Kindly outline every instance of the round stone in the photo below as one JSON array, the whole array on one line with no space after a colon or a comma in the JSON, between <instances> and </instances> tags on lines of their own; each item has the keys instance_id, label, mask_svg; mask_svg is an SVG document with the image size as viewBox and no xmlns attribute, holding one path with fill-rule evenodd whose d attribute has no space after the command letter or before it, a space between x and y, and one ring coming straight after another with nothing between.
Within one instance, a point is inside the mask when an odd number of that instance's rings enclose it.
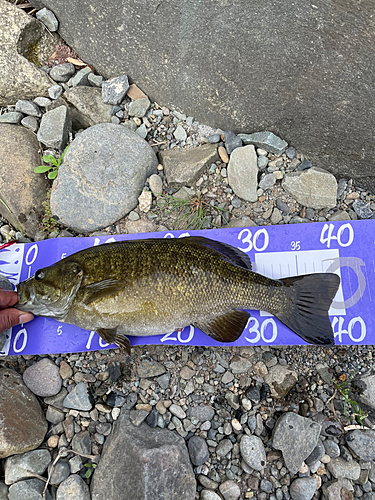
<instances>
[{"instance_id":1,"label":"round stone","mask_svg":"<svg viewBox=\"0 0 375 500\"><path fill-rule=\"evenodd\" d=\"M206 441L202 437L198 436L193 436L188 443L188 449L191 461L196 466L203 465L209 458L209 452L208 447Z\"/></svg>"},{"instance_id":2,"label":"round stone","mask_svg":"<svg viewBox=\"0 0 375 500\"><path fill-rule=\"evenodd\" d=\"M240 442L240 450L242 457L248 466L258 471L263 470L266 464L266 456L264 446L260 438L256 436L250 436L244 435Z\"/></svg>"},{"instance_id":3,"label":"round stone","mask_svg":"<svg viewBox=\"0 0 375 500\"><path fill-rule=\"evenodd\" d=\"M38 396L43 397L55 396L60 391L62 384L62 380L59 373L59 368L48 358L43 358L42 360L27 368L26 369L23 375L24 382L29 389Z\"/></svg>"},{"instance_id":4,"label":"round stone","mask_svg":"<svg viewBox=\"0 0 375 500\"><path fill-rule=\"evenodd\" d=\"M79 475L73 474L66 479L59 485L56 496L56 500L70 500L74 498L74 500L90 500L89 487Z\"/></svg>"},{"instance_id":5,"label":"round stone","mask_svg":"<svg viewBox=\"0 0 375 500\"><path fill-rule=\"evenodd\" d=\"M57 485L69 477L70 473L70 467L69 463L61 459L56 462L54 466L53 471L50 477L50 483L54 485ZM51 463L48 468L48 473L50 473L52 467Z\"/></svg>"},{"instance_id":6,"label":"round stone","mask_svg":"<svg viewBox=\"0 0 375 500\"><path fill-rule=\"evenodd\" d=\"M311 500L313 497L317 488L317 483L315 479L311 477L305 477L294 480L290 487L290 495L293 500Z\"/></svg>"},{"instance_id":7,"label":"round stone","mask_svg":"<svg viewBox=\"0 0 375 500\"><path fill-rule=\"evenodd\" d=\"M219 488L220 492L224 498L226 500L237 500L239 499L241 495L241 491L238 485L234 481L228 480L221 484Z\"/></svg>"}]
</instances>

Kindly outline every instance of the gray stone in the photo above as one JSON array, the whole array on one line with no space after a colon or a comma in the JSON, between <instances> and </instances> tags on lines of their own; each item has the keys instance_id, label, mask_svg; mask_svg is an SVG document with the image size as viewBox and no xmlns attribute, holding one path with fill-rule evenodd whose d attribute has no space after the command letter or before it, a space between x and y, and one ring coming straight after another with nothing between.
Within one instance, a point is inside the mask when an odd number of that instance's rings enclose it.
<instances>
[{"instance_id":1,"label":"gray stone","mask_svg":"<svg viewBox=\"0 0 375 500\"><path fill-rule=\"evenodd\" d=\"M259 156L257 162L258 160L258 167L261 169L265 169L268 164L269 161L267 157L265 156Z\"/></svg>"},{"instance_id":2,"label":"gray stone","mask_svg":"<svg viewBox=\"0 0 375 500\"><path fill-rule=\"evenodd\" d=\"M69 105L70 114L73 128L77 130L90 127L96 124L103 123L111 121L111 106L102 102L101 89L85 86L76 86L64 93L64 98Z\"/></svg>"},{"instance_id":3,"label":"gray stone","mask_svg":"<svg viewBox=\"0 0 375 500\"><path fill-rule=\"evenodd\" d=\"M80 382L74 387L70 393L68 393L63 402L64 407L78 410L83 411L90 411L92 408L92 402L90 397L88 393L88 384L84 382Z\"/></svg>"},{"instance_id":4,"label":"gray stone","mask_svg":"<svg viewBox=\"0 0 375 500\"><path fill-rule=\"evenodd\" d=\"M43 481L39 479L34 478L14 483L9 487L8 496L8 500L53 500L48 490L47 489L45 499L43 496L43 492L45 485Z\"/></svg>"},{"instance_id":5,"label":"gray stone","mask_svg":"<svg viewBox=\"0 0 375 500\"><path fill-rule=\"evenodd\" d=\"M74 457L69 460L70 471L72 475L80 471L83 465L82 463L82 459L80 456L76 455Z\"/></svg>"},{"instance_id":6,"label":"gray stone","mask_svg":"<svg viewBox=\"0 0 375 500\"><path fill-rule=\"evenodd\" d=\"M366 376L363 376L359 379L352 382L357 390L356 393L356 398L358 402L364 404L373 409L375 409L375 375L370 375Z\"/></svg>"},{"instance_id":7,"label":"gray stone","mask_svg":"<svg viewBox=\"0 0 375 500\"><path fill-rule=\"evenodd\" d=\"M241 439L240 444L240 448L241 456L248 466L258 471L262 471L266 465L266 456L264 446L262 441L259 437L255 436L250 436L244 435Z\"/></svg>"},{"instance_id":8,"label":"gray stone","mask_svg":"<svg viewBox=\"0 0 375 500\"><path fill-rule=\"evenodd\" d=\"M21 121L23 117L23 114L19 112L11 111L12 112L5 113L0 116L0 123L13 124L14 124L18 125Z\"/></svg>"},{"instance_id":9,"label":"gray stone","mask_svg":"<svg viewBox=\"0 0 375 500\"><path fill-rule=\"evenodd\" d=\"M298 478L293 481L290 487L290 493L292 500L311 500L313 497L317 488L317 482L314 478L310 477L301 477L303 478Z\"/></svg>"},{"instance_id":10,"label":"gray stone","mask_svg":"<svg viewBox=\"0 0 375 500\"><path fill-rule=\"evenodd\" d=\"M346 442L351 451L360 459L369 462L375 459L375 432L372 430L354 430L346 435Z\"/></svg>"},{"instance_id":11,"label":"gray stone","mask_svg":"<svg viewBox=\"0 0 375 500\"><path fill-rule=\"evenodd\" d=\"M79 134L71 144L59 169L59 173L54 183L51 195L51 212L59 217L59 222L80 232L94 231L112 224L123 217L137 206L139 193L142 189L147 178L156 171L158 162L156 156L151 147L134 133L119 125L103 123L91 127Z\"/></svg>"},{"instance_id":12,"label":"gray stone","mask_svg":"<svg viewBox=\"0 0 375 500\"><path fill-rule=\"evenodd\" d=\"M219 488L220 492L224 498L226 500L237 500L241 497L241 492L240 488L236 482L229 480L221 484Z\"/></svg>"},{"instance_id":13,"label":"gray stone","mask_svg":"<svg viewBox=\"0 0 375 500\"><path fill-rule=\"evenodd\" d=\"M14 104L19 99L31 100L38 96L46 95L52 81L38 66L46 64L57 43L56 36L51 36L37 20L12 3L1 1L0 6L0 17L2 21L0 25L0 107Z\"/></svg>"},{"instance_id":14,"label":"gray stone","mask_svg":"<svg viewBox=\"0 0 375 500\"><path fill-rule=\"evenodd\" d=\"M185 141L187 138L187 134L185 130L182 125L178 125L176 129L173 133L173 134L175 138L178 142Z\"/></svg>"},{"instance_id":15,"label":"gray stone","mask_svg":"<svg viewBox=\"0 0 375 500\"><path fill-rule=\"evenodd\" d=\"M203 491L202 489L200 496L200 500L221 500L220 496L216 493L215 492L210 490L204 489Z\"/></svg>"},{"instance_id":16,"label":"gray stone","mask_svg":"<svg viewBox=\"0 0 375 500\"><path fill-rule=\"evenodd\" d=\"M336 206L337 181L334 176L327 171L313 166L312 168L299 172L293 172L286 175L282 183L283 188L299 203L304 206L316 209L328 208L332 208Z\"/></svg>"},{"instance_id":17,"label":"gray stone","mask_svg":"<svg viewBox=\"0 0 375 500\"><path fill-rule=\"evenodd\" d=\"M36 97L34 100L34 101L39 107L43 107L44 108L48 106L52 103L51 99L50 99L46 97Z\"/></svg>"},{"instance_id":18,"label":"gray stone","mask_svg":"<svg viewBox=\"0 0 375 500\"><path fill-rule=\"evenodd\" d=\"M62 151L65 147L68 141L69 136L69 132L71 129L71 120L68 109L64 106L60 106L45 113L42 117L39 130L37 134L37 139L46 146Z\"/></svg>"},{"instance_id":19,"label":"gray stone","mask_svg":"<svg viewBox=\"0 0 375 500\"><path fill-rule=\"evenodd\" d=\"M138 367L137 372L139 378L146 378L157 377L161 375L166 371L164 366L160 363L156 361L151 358L145 358Z\"/></svg>"},{"instance_id":20,"label":"gray stone","mask_svg":"<svg viewBox=\"0 0 375 500\"><path fill-rule=\"evenodd\" d=\"M49 97L53 100L57 100L62 94L63 93L63 89L61 85L60 85L57 84L50 87L49 86L48 93Z\"/></svg>"},{"instance_id":21,"label":"gray stone","mask_svg":"<svg viewBox=\"0 0 375 500\"><path fill-rule=\"evenodd\" d=\"M248 145L234 150L230 157L230 160L227 168L229 185L237 196L247 201L253 202L257 201L258 170L256 153L253 145Z\"/></svg>"},{"instance_id":22,"label":"gray stone","mask_svg":"<svg viewBox=\"0 0 375 500\"><path fill-rule=\"evenodd\" d=\"M72 77L71 77L67 83L69 87L84 86L88 86L89 84L88 77L92 72L92 71L89 67L85 67L80 70Z\"/></svg>"},{"instance_id":23,"label":"gray stone","mask_svg":"<svg viewBox=\"0 0 375 500\"><path fill-rule=\"evenodd\" d=\"M322 441L319 439L316 446L310 455L305 459L305 463L309 466L311 466L322 459L325 454L325 449Z\"/></svg>"},{"instance_id":24,"label":"gray stone","mask_svg":"<svg viewBox=\"0 0 375 500\"><path fill-rule=\"evenodd\" d=\"M66 388L62 387L62 388L58 394L54 396L44 398L44 403L48 405L50 405L56 408L61 410L64 408L63 404L64 400L68 393L67 392Z\"/></svg>"},{"instance_id":25,"label":"gray stone","mask_svg":"<svg viewBox=\"0 0 375 500\"><path fill-rule=\"evenodd\" d=\"M94 87L100 87L101 89L104 80L102 76L100 75L95 75L94 73L90 73L88 76L88 80L90 84Z\"/></svg>"},{"instance_id":26,"label":"gray stone","mask_svg":"<svg viewBox=\"0 0 375 500\"><path fill-rule=\"evenodd\" d=\"M212 134L212 135L208 137L209 142L213 144L219 143L221 139L221 135L217 133L218 134Z\"/></svg>"},{"instance_id":27,"label":"gray stone","mask_svg":"<svg viewBox=\"0 0 375 500\"><path fill-rule=\"evenodd\" d=\"M88 431L83 431L74 435L71 444L73 450L81 454L88 455L90 455L92 450L90 434Z\"/></svg>"},{"instance_id":28,"label":"gray stone","mask_svg":"<svg viewBox=\"0 0 375 500\"><path fill-rule=\"evenodd\" d=\"M265 381L270 387L271 392L271 396L275 398L283 398L294 386L298 382L298 377L297 373L286 365L281 365L277 364L270 368L267 375L264 376Z\"/></svg>"},{"instance_id":29,"label":"gray stone","mask_svg":"<svg viewBox=\"0 0 375 500\"><path fill-rule=\"evenodd\" d=\"M48 450L39 449L22 454L9 457L5 462L4 472L5 474L5 484L9 485L21 480L32 477L32 472L41 475L45 472L51 460L51 456Z\"/></svg>"},{"instance_id":30,"label":"gray stone","mask_svg":"<svg viewBox=\"0 0 375 500\"><path fill-rule=\"evenodd\" d=\"M291 412L287 412L278 419L273 430L273 439L272 443L274 448L282 451L284 461L286 466L292 474L296 474L302 465L304 461L312 452L318 442L321 426L310 419L303 417Z\"/></svg>"},{"instance_id":31,"label":"gray stone","mask_svg":"<svg viewBox=\"0 0 375 500\"><path fill-rule=\"evenodd\" d=\"M209 458L209 452L206 440L199 436L192 436L188 442L188 449L191 461L196 466L203 465Z\"/></svg>"},{"instance_id":32,"label":"gray stone","mask_svg":"<svg viewBox=\"0 0 375 500\"><path fill-rule=\"evenodd\" d=\"M15 225L19 225L26 235L33 238L39 228L38 216L44 213L43 202L46 198L48 183L44 176L34 174L33 169L42 163L37 139L31 131L25 128L7 124L0 124L0 187L1 197L10 209L11 213L0 203L0 214ZM9 158L12 158L12 169L9 168Z\"/></svg>"},{"instance_id":33,"label":"gray stone","mask_svg":"<svg viewBox=\"0 0 375 500\"><path fill-rule=\"evenodd\" d=\"M230 154L237 148L242 147L243 144L241 139L237 136L231 131L226 131L225 133L224 131L225 146L227 153Z\"/></svg>"},{"instance_id":34,"label":"gray stone","mask_svg":"<svg viewBox=\"0 0 375 500\"><path fill-rule=\"evenodd\" d=\"M259 187L264 190L270 189L275 184L276 180L274 173L271 173L264 175L261 179L259 183Z\"/></svg>"},{"instance_id":35,"label":"gray stone","mask_svg":"<svg viewBox=\"0 0 375 500\"><path fill-rule=\"evenodd\" d=\"M59 486L57 490L56 496L56 500L91 500L89 488L83 479L79 475L73 474L63 481ZM105 498L105 496L102 497Z\"/></svg>"},{"instance_id":36,"label":"gray stone","mask_svg":"<svg viewBox=\"0 0 375 500\"><path fill-rule=\"evenodd\" d=\"M279 154L279 155L283 153L288 144L282 139L271 132L266 131L264 132L258 132L251 134L238 134L238 137L240 137L245 145L251 144L259 148L261 148L271 153Z\"/></svg>"},{"instance_id":37,"label":"gray stone","mask_svg":"<svg viewBox=\"0 0 375 500\"><path fill-rule=\"evenodd\" d=\"M40 21L47 27L49 31L54 32L58 30L58 21L55 16L53 12L45 8L42 9L36 12L36 18Z\"/></svg>"},{"instance_id":38,"label":"gray stone","mask_svg":"<svg viewBox=\"0 0 375 500\"><path fill-rule=\"evenodd\" d=\"M231 441L228 439L222 439L216 448L216 453L217 457L222 458L223 458L233 449L233 445Z\"/></svg>"},{"instance_id":39,"label":"gray stone","mask_svg":"<svg viewBox=\"0 0 375 500\"><path fill-rule=\"evenodd\" d=\"M173 404L169 407L169 411L174 415L180 419L182 419L186 418L186 414L183 409L179 406L175 404Z\"/></svg>"},{"instance_id":40,"label":"gray stone","mask_svg":"<svg viewBox=\"0 0 375 500\"><path fill-rule=\"evenodd\" d=\"M131 410L129 416L131 423L136 427L138 427L145 421L149 414L146 410Z\"/></svg>"},{"instance_id":41,"label":"gray stone","mask_svg":"<svg viewBox=\"0 0 375 500\"><path fill-rule=\"evenodd\" d=\"M200 422L211 421L213 418L215 414L215 410L210 406L206 405L202 405L200 406L194 407L190 407L188 411L188 415L191 419L193 417L198 419Z\"/></svg>"},{"instance_id":42,"label":"gray stone","mask_svg":"<svg viewBox=\"0 0 375 500\"><path fill-rule=\"evenodd\" d=\"M160 176L156 174L152 174L148 180L150 188L154 196L158 196L162 194L163 190L163 182Z\"/></svg>"},{"instance_id":43,"label":"gray stone","mask_svg":"<svg viewBox=\"0 0 375 500\"><path fill-rule=\"evenodd\" d=\"M239 356L234 356L230 364L230 368L233 373L235 374L239 374L246 373L252 368L252 364L250 360L246 358Z\"/></svg>"},{"instance_id":44,"label":"gray stone","mask_svg":"<svg viewBox=\"0 0 375 500\"><path fill-rule=\"evenodd\" d=\"M50 476L50 483L54 485L58 485L59 484L63 481L68 478L71 472L71 468L68 462L64 460L59 459L54 465L54 467L51 475ZM48 473L50 473L52 467L52 463L51 463L48 468Z\"/></svg>"},{"instance_id":45,"label":"gray stone","mask_svg":"<svg viewBox=\"0 0 375 500\"><path fill-rule=\"evenodd\" d=\"M273 488L272 484L270 481L263 479L262 479L260 483L260 489L265 492L267 493L271 493Z\"/></svg>"},{"instance_id":46,"label":"gray stone","mask_svg":"<svg viewBox=\"0 0 375 500\"><path fill-rule=\"evenodd\" d=\"M92 480L91 489L92 500L107 498L118 500L125 498L132 498L132 500L158 500L162 498L169 500L180 498L194 498L196 490L195 478L189 458L184 439L174 433L165 429L152 429L144 423L138 427L134 427L129 420L128 412L122 411L120 416L114 424L113 432L105 442L101 458ZM112 474L107 474L110 469Z\"/></svg>"},{"instance_id":47,"label":"gray stone","mask_svg":"<svg viewBox=\"0 0 375 500\"><path fill-rule=\"evenodd\" d=\"M206 168L219 159L216 146L215 144L207 144L189 150L177 151L178 150L164 151L160 152L161 162L163 165L168 184L175 186L191 186L195 183Z\"/></svg>"},{"instance_id":48,"label":"gray stone","mask_svg":"<svg viewBox=\"0 0 375 500\"><path fill-rule=\"evenodd\" d=\"M65 419L65 413L62 411L52 406L48 406L46 414L46 420L54 425L56 425L61 422Z\"/></svg>"},{"instance_id":49,"label":"gray stone","mask_svg":"<svg viewBox=\"0 0 375 500\"><path fill-rule=\"evenodd\" d=\"M271 223L272 224L274 225L279 223L282 219L282 215L279 209L275 207L272 212L270 219Z\"/></svg>"},{"instance_id":50,"label":"gray stone","mask_svg":"<svg viewBox=\"0 0 375 500\"><path fill-rule=\"evenodd\" d=\"M129 84L128 79L126 75L121 75L123 76L113 78L102 83L102 95L104 103L113 105L120 104L125 97L127 92L129 88Z\"/></svg>"},{"instance_id":51,"label":"gray stone","mask_svg":"<svg viewBox=\"0 0 375 500\"><path fill-rule=\"evenodd\" d=\"M338 457L340 454L340 449L338 445L338 444L331 440L326 439L324 442L323 442L326 454L328 455L332 458Z\"/></svg>"},{"instance_id":52,"label":"gray stone","mask_svg":"<svg viewBox=\"0 0 375 500\"><path fill-rule=\"evenodd\" d=\"M136 129L135 133L140 137L143 139L146 139L147 135L147 128L145 124L143 123Z\"/></svg>"},{"instance_id":53,"label":"gray stone","mask_svg":"<svg viewBox=\"0 0 375 500\"><path fill-rule=\"evenodd\" d=\"M48 358L43 358L42 360L26 368L23 377L24 382L31 391L38 396L45 397L53 396L59 393L62 385L62 380L60 376L58 366Z\"/></svg>"},{"instance_id":54,"label":"gray stone","mask_svg":"<svg viewBox=\"0 0 375 500\"><path fill-rule=\"evenodd\" d=\"M30 131L36 132L39 126L39 122L38 121L35 117L31 116L25 116L21 121L21 125L22 125L26 128L32 130Z\"/></svg>"},{"instance_id":55,"label":"gray stone","mask_svg":"<svg viewBox=\"0 0 375 500\"><path fill-rule=\"evenodd\" d=\"M150 106L150 102L148 98L144 98L138 99L129 104L128 111L129 116L143 117L146 113Z\"/></svg>"},{"instance_id":56,"label":"gray stone","mask_svg":"<svg viewBox=\"0 0 375 500\"><path fill-rule=\"evenodd\" d=\"M19 112L29 116L40 117L42 114L38 106L35 102L22 99L21 99L16 102L15 109L16 112Z\"/></svg>"},{"instance_id":57,"label":"gray stone","mask_svg":"<svg viewBox=\"0 0 375 500\"><path fill-rule=\"evenodd\" d=\"M57 82L67 82L70 78L75 72L75 68L73 64L71 63L62 63L64 64L59 64L51 68L51 70L49 74L52 79Z\"/></svg>"},{"instance_id":58,"label":"gray stone","mask_svg":"<svg viewBox=\"0 0 375 500\"><path fill-rule=\"evenodd\" d=\"M365 203L364 201L360 200L355 200L352 206L355 212L360 219L369 219L373 216L373 212L370 207L370 203Z\"/></svg>"},{"instance_id":59,"label":"gray stone","mask_svg":"<svg viewBox=\"0 0 375 500\"><path fill-rule=\"evenodd\" d=\"M8 488L4 483L0 481L0 500L8 500Z\"/></svg>"},{"instance_id":60,"label":"gray stone","mask_svg":"<svg viewBox=\"0 0 375 500\"><path fill-rule=\"evenodd\" d=\"M333 458L331 460L327 465L329 472L336 478L345 478L356 481L359 478L361 470L360 465L354 460L348 461L341 457Z\"/></svg>"},{"instance_id":61,"label":"gray stone","mask_svg":"<svg viewBox=\"0 0 375 500\"><path fill-rule=\"evenodd\" d=\"M296 151L294 147L288 147L285 151L286 154L289 159L292 160L295 158L296 158Z\"/></svg>"},{"instance_id":62,"label":"gray stone","mask_svg":"<svg viewBox=\"0 0 375 500\"><path fill-rule=\"evenodd\" d=\"M338 211L331 215L329 218L330 221L338 221L351 220L351 219L349 215L346 211L342 210L338 210Z\"/></svg>"}]
</instances>

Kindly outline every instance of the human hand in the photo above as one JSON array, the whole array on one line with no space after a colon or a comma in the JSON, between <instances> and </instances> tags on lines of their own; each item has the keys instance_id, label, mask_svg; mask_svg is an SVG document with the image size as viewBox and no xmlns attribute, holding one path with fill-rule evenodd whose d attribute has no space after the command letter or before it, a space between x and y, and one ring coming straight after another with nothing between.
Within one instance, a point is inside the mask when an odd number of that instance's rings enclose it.
<instances>
[{"instance_id":1,"label":"human hand","mask_svg":"<svg viewBox=\"0 0 375 500\"><path fill-rule=\"evenodd\" d=\"M31 321L34 317L32 313L20 311L15 308L11 307L18 302L18 297L16 292L10 291L5 291L0 288L0 333L14 326Z\"/></svg>"}]
</instances>

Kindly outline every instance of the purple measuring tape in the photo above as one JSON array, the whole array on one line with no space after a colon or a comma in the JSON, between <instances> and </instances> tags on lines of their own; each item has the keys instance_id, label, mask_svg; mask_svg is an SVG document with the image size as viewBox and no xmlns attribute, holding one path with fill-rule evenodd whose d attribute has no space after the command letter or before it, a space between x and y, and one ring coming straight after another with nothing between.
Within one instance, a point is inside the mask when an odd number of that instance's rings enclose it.
<instances>
[{"instance_id":1,"label":"purple measuring tape","mask_svg":"<svg viewBox=\"0 0 375 500\"><path fill-rule=\"evenodd\" d=\"M51 265L66 256L88 247L120 240L152 238L173 238L197 235L227 243L247 253L254 264L254 270L273 279L317 272L334 272L340 276L341 284L329 313L335 337L335 345L375 344L375 259L374 255L375 233L375 220L361 221L296 224L242 228L229 228L194 231L178 231L78 238L59 238L33 243L12 245L0 250L0 273L8 278L14 285L33 275L38 269ZM36 317L32 322L12 328L7 334L7 340L2 350L1 355L41 354L90 351L117 347L105 343L96 332L92 332L48 318ZM181 331L146 337L129 337L131 345L148 344L213 346L218 345L301 345L305 342L269 313L253 310L242 335L237 341L229 344L219 343L192 326L188 326Z\"/></svg>"}]
</instances>

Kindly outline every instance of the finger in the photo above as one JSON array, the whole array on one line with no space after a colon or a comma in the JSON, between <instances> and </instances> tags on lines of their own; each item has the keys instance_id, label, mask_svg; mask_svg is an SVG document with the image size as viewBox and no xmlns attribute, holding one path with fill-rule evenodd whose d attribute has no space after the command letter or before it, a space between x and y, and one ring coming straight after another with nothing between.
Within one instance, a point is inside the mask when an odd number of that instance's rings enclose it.
<instances>
[{"instance_id":1,"label":"finger","mask_svg":"<svg viewBox=\"0 0 375 500\"><path fill-rule=\"evenodd\" d=\"M7 307L15 305L18 301L18 296L16 292L12 291L8 291L0 290L0 308Z\"/></svg>"},{"instance_id":2,"label":"finger","mask_svg":"<svg viewBox=\"0 0 375 500\"><path fill-rule=\"evenodd\" d=\"M33 315L28 312L23 312L16 309L4 309L0 311L0 332L19 324L25 323L33 319Z\"/></svg>"}]
</instances>

